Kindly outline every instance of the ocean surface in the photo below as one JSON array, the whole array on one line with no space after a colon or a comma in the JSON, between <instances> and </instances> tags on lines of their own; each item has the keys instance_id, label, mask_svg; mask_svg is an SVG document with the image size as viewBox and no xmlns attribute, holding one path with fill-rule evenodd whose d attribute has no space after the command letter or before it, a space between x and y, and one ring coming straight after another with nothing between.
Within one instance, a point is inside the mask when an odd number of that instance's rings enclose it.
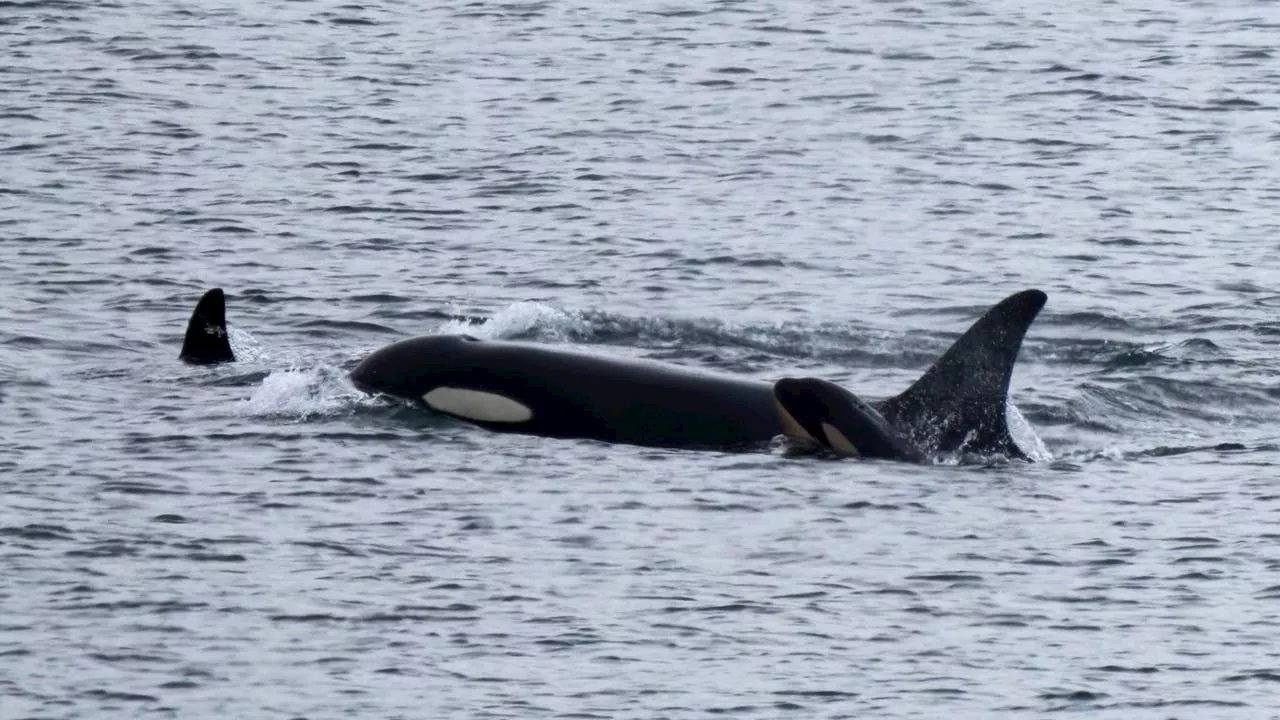
<instances>
[{"instance_id":1,"label":"ocean surface","mask_svg":"<svg viewBox=\"0 0 1280 720\"><path fill-rule=\"evenodd\" d=\"M1280 700L1280 5L1262 0L711 2L209 2L1 0L0 21L0 719L37 718L1278 718ZM912 465L786 457L778 448L743 454L670 451L491 433L360 396L345 375L368 351L413 334L456 332L548 343L750 377L825 376L868 398L901 392L990 304L1032 286L1050 295L1022 350L1010 397L1050 455L1034 463ZM203 290L223 286L240 363L207 369L176 360L187 317Z\"/></svg>"}]
</instances>

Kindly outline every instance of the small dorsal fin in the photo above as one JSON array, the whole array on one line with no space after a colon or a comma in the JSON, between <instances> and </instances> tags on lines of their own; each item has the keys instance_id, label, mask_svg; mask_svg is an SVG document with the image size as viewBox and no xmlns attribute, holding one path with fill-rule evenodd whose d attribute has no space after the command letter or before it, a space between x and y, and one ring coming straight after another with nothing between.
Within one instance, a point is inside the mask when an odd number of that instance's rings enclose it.
<instances>
[{"instance_id":1,"label":"small dorsal fin","mask_svg":"<svg viewBox=\"0 0 1280 720\"><path fill-rule=\"evenodd\" d=\"M880 409L886 419L918 445L938 453L969 452L1004 455L1015 458L1027 458L1011 436L1007 423L1006 406L1013 367L1026 332L1047 300L1046 293L1032 289L1014 294L993 307L969 328L934 364L925 374L903 393L884 402Z\"/></svg>"},{"instance_id":2,"label":"small dorsal fin","mask_svg":"<svg viewBox=\"0 0 1280 720\"><path fill-rule=\"evenodd\" d=\"M214 364L234 361L235 357L230 347L225 318L225 298L222 289L215 288L206 292L198 303L190 318L179 358L183 361L193 364Z\"/></svg>"}]
</instances>

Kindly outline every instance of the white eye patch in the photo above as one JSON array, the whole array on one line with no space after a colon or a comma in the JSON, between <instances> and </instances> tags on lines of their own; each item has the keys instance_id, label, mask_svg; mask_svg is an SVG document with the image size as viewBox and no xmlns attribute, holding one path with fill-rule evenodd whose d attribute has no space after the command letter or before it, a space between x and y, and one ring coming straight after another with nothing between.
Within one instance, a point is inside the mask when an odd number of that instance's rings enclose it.
<instances>
[{"instance_id":1,"label":"white eye patch","mask_svg":"<svg viewBox=\"0 0 1280 720\"><path fill-rule=\"evenodd\" d=\"M825 422L821 422L821 427L831 448L839 454L848 457L859 457L860 455L856 447L840 430Z\"/></svg>"},{"instance_id":2,"label":"white eye patch","mask_svg":"<svg viewBox=\"0 0 1280 720\"><path fill-rule=\"evenodd\" d=\"M533 412L529 407L515 400L499 394L483 391L442 386L425 393L422 398L430 408L465 419L479 422L516 423L528 421L533 417Z\"/></svg>"}]
</instances>

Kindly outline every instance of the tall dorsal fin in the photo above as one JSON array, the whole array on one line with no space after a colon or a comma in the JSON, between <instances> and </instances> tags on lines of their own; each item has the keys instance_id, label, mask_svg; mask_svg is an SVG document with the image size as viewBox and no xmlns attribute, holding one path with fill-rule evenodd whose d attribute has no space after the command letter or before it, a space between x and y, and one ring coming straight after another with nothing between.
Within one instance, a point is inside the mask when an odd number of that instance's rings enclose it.
<instances>
[{"instance_id":1,"label":"tall dorsal fin","mask_svg":"<svg viewBox=\"0 0 1280 720\"><path fill-rule=\"evenodd\" d=\"M884 402L880 409L886 419L918 445L940 453L971 452L1027 458L1011 436L1007 423L1006 404L1013 367L1026 332L1047 300L1045 292L1032 289L1014 294L993 307L968 329L934 364L925 374L903 393Z\"/></svg>"},{"instance_id":2,"label":"tall dorsal fin","mask_svg":"<svg viewBox=\"0 0 1280 720\"><path fill-rule=\"evenodd\" d=\"M179 358L183 361L193 364L214 364L234 361L235 357L230 347L225 318L225 297L221 288L215 288L206 292L198 303L190 318Z\"/></svg>"}]
</instances>

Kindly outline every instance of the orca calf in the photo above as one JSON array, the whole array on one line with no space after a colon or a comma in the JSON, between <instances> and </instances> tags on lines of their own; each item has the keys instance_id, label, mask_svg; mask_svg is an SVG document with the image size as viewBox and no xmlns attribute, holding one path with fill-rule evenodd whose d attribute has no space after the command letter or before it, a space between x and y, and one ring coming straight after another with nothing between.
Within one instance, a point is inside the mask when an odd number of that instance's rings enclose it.
<instances>
[{"instance_id":1,"label":"orca calf","mask_svg":"<svg viewBox=\"0 0 1280 720\"><path fill-rule=\"evenodd\" d=\"M780 411L803 430L807 437L838 456L892 459L920 463L928 462L927 454L892 427L876 409L852 393L829 381L818 378L784 378L773 385L773 392Z\"/></svg>"},{"instance_id":2,"label":"orca calf","mask_svg":"<svg viewBox=\"0 0 1280 720\"><path fill-rule=\"evenodd\" d=\"M432 335L405 339L371 353L349 373L354 386L367 394L388 396L492 430L560 438L579 438L654 447L732 451L763 446L779 435L810 439L839 455L926 462L938 455L961 453L1029 459L1010 434L1005 410L1012 370L1025 333L1048 299L1040 290L1027 290L1008 297L981 316L913 385L897 396L869 404L835 384L815 378L785 379L773 383L696 371L665 363L605 357L530 343L480 340L466 335ZM180 358L193 363L219 363L235 359L226 340L224 300L221 290L210 290L193 313Z\"/></svg>"}]
</instances>

